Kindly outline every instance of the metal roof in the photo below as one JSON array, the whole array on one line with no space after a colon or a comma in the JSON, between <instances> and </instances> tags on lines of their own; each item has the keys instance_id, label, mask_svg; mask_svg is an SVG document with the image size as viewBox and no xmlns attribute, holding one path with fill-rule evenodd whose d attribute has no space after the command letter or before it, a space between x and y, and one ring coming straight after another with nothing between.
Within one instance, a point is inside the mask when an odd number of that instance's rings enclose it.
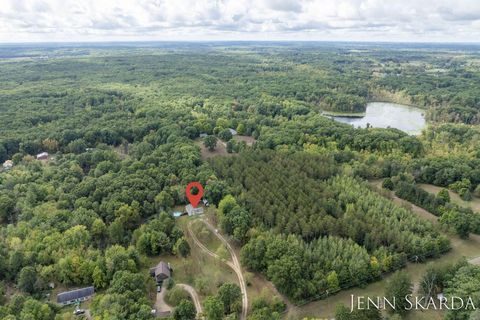
<instances>
[{"instance_id":1,"label":"metal roof","mask_svg":"<svg viewBox=\"0 0 480 320\"><path fill-rule=\"evenodd\" d=\"M62 303L86 297L91 296L94 294L94 288L95 287L91 286L89 287L83 288L65 292L61 293L57 295L57 303Z\"/></svg>"},{"instance_id":2,"label":"metal roof","mask_svg":"<svg viewBox=\"0 0 480 320\"><path fill-rule=\"evenodd\" d=\"M157 265L157 266L155 270L155 276L157 276L161 274L166 275L164 276L170 277L171 275L170 269L168 266L168 264L162 261Z\"/></svg>"}]
</instances>

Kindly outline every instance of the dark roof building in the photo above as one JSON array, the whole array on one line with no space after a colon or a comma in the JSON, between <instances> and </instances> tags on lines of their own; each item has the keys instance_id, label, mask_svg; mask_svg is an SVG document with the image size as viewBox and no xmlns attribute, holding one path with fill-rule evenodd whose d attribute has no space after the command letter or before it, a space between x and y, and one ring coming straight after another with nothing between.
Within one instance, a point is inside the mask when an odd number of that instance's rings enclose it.
<instances>
[{"instance_id":1,"label":"dark roof building","mask_svg":"<svg viewBox=\"0 0 480 320\"><path fill-rule=\"evenodd\" d=\"M150 274L151 276L156 278L157 281L162 280L164 280L171 277L171 270L168 264L162 261L161 260L157 266L150 269Z\"/></svg>"},{"instance_id":2,"label":"dark roof building","mask_svg":"<svg viewBox=\"0 0 480 320\"><path fill-rule=\"evenodd\" d=\"M61 304L62 305L67 305L87 300L93 296L94 292L94 287L92 286L88 287L74 290L65 292L63 292L57 295L57 303Z\"/></svg>"}]
</instances>

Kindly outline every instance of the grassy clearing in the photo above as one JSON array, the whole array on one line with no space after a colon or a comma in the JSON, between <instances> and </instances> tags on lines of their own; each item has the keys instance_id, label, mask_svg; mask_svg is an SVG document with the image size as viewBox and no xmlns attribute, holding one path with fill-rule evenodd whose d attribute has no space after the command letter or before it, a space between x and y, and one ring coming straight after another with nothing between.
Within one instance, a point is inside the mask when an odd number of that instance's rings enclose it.
<instances>
[{"instance_id":1,"label":"grassy clearing","mask_svg":"<svg viewBox=\"0 0 480 320\"><path fill-rule=\"evenodd\" d=\"M226 282L236 283L237 279L235 274L230 268L226 267L224 263L205 254L198 248L188 236L188 232L186 232L186 224L190 218L186 217L181 217L178 221L179 226L183 229L191 247L191 255L185 259L170 255L149 258L148 266L155 266L159 261L169 262L173 269L173 278L176 283L184 283L193 286L199 294L201 300L207 296L215 294L219 286ZM148 267L144 270L148 273Z\"/></svg>"},{"instance_id":2,"label":"grassy clearing","mask_svg":"<svg viewBox=\"0 0 480 320\"><path fill-rule=\"evenodd\" d=\"M249 304L249 308L251 308L251 304L259 297L265 297L272 298L276 296L282 299L288 305L288 300L283 297L278 292L273 284L260 274L253 272L249 272L244 269L242 270L247 286L247 291ZM228 260L231 260L227 250L222 243L207 227L206 230L209 234L205 240L199 237L199 239L208 248L221 256L223 256L217 251L212 250L212 248L216 248L223 247L228 255ZM230 243L236 255L240 258L240 251L241 247L233 241L227 236L223 235ZM210 207L206 213L211 223L215 225L215 207ZM192 223L192 229L195 227L201 229L198 225L201 223ZM238 279L237 281L234 283L238 283Z\"/></svg>"},{"instance_id":3,"label":"grassy clearing","mask_svg":"<svg viewBox=\"0 0 480 320\"><path fill-rule=\"evenodd\" d=\"M228 153L226 149L226 145L223 141L219 140L217 141L217 145L214 151L210 151L205 147L203 143L203 139L199 138L195 140L195 144L199 146L201 151L201 157L203 160L216 156L230 156L233 154Z\"/></svg>"},{"instance_id":4,"label":"grassy clearing","mask_svg":"<svg viewBox=\"0 0 480 320\"><path fill-rule=\"evenodd\" d=\"M202 138L197 138L194 143L200 147L201 153L201 158L204 160L212 157L219 156L234 156L236 153L228 153L226 147L226 143L218 139L217 141L217 145L214 151L210 151L204 146ZM245 142L247 146L252 146L256 139L250 136L239 135L235 135L232 139L238 142Z\"/></svg>"},{"instance_id":5,"label":"grassy clearing","mask_svg":"<svg viewBox=\"0 0 480 320\"><path fill-rule=\"evenodd\" d=\"M472 210L480 213L480 198L476 197L475 197L470 201L465 201L456 193L450 190L448 190L450 195L451 201L454 203L463 207L471 208ZM439 191L443 189L444 188L436 186L429 184L417 184L424 190L433 194L437 194Z\"/></svg>"},{"instance_id":6,"label":"grassy clearing","mask_svg":"<svg viewBox=\"0 0 480 320\"><path fill-rule=\"evenodd\" d=\"M192 231L196 234L199 240L211 251L218 254L218 255L227 260L231 260L230 256L228 253L227 249L223 243L206 227L204 223L198 221L191 224Z\"/></svg>"}]
</instances>

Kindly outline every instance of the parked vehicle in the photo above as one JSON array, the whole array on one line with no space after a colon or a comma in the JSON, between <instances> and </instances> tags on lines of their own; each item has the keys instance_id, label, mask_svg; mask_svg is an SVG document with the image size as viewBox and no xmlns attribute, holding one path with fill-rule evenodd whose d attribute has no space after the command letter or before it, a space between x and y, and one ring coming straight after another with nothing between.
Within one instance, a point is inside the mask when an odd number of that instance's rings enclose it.
<instances>
[{"instance_id":1,"label":"parked vehicle","mask_svg":"<svg viewBox=\"0 0 480 320\"><path fill-rule=\"evenodd\" d=\"M85 314L85 310L83 309L77 309L73 311L73 315L80 315Z\"/></svg>"}]
</instances>

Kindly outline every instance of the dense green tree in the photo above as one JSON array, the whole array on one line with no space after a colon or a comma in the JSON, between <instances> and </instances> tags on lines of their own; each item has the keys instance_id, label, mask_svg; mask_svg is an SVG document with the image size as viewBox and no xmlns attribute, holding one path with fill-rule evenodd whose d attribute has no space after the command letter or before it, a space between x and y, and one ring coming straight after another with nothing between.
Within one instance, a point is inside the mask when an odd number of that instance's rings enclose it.
<instances>
[{"instance_id":1,"label":"dense green tree","mask_svg":"<svg viewBox=\"0 0 480 320\"><path fill-rule=\"evenodd\" d=\"M175 244L174 250L176 253L177 254L182 257L185 258L190 254L191 249L189 244L187 240L183 237L181 238L179 238Z\"/></svg>"},{"instance_id":2,"label":"dense green tree","mask_svg":"<svg viewBox=\"0 0 480 320\"><path fill-rule=\"evenodd\" d=\"M203 303L206 317L210 320L222 320L224 315L224 308L225 310L223 303L219 298L214 296L210 296L205 299Z\"/></svg>"},{"instance_id":3,"label":"dense green tree","mask_svg":"<svg viewBox=\"0 0 480 320\"><path fill-rule=\"evenodd\" d=\"M385 287L385 297L392 301L395 299L396 303L395 308L389 311L402 315L407 313L407 309L409 305L406 296L412 293L412 285L411 280L409 276L406 272L401 271L397 271L390 277Z\"/></svg>"},{"instance_id":4,"label":"dense green tree","mask_svg":"<svg viewBox=\"0 0 480 320\"><path fill-rule=\"evenodd\" d=\"M206 148L210 151L214 151L217 145L217 138L214 136L210 136L212 135L205 137L203 143Z\"/></svg>"},{"instance_id":5,"label":"dense green tree","mask_svg":"<svg viewBox=\"0 0 480 320\"><path fill-rule=\"evenodd\" d=\"M393 190L394 186L394 185L391 179L389 178L387 178L383 180L382 187L390 190Z\"/></svg>"},{"instance_id":6,"label":"dense green tree","mask_svg":"<svg viewBox=\"0 0 480 320\"><path fill-rule=\"evenodd\" d=\"M437 197L438 197L444 201L444 203L446 203L450 202L450 195L447 189L443 189L438 192Z\"/></svg>"},{"instance_id":7,"label":"dense green tree","mask_svg":"<svg viewBox=\"0 0 480 320\"><path fill-rule=\"evenodd\" d=\"M7 222L12 219L12 215L14 214L14 210L16 203L14 199L10 196L5 195L1 195L0 198L0 222Z\"/></svg>"},{"instance_id":8,"label":"dense green tree","mask_svg":"<svg viewBox=\"0 0 480 320\"><path fill-rule=\"evenodd\" d=\"M24 292L32 294L36 292L37 273L36 272L34 268L30 266L29 266L22 268L22 269L19 274L18 277L17 283L20 290L24 291Z\"/></svg>"},{"instance_id":9,"label":"dense green tree","mask_svg":"<svg viewBox=\"0 0 480 320\"><path fill-rule=\"evenodd\" d=\"M172 207L174 204L174 200L171 195L167 192L165 191L161 191L155 198L155 205L158 211L166 210L168 208Z\"/></svg>"},{"instance_id":10,"label":"dense green tree","mask_svg":"<svg viewBox=\"0 0 480 320\"><path fill-rule=\"evenodd\" d=\"M172 316L174 320L188 320L195 319L196 313L195 307L193 303L189 300L182 300L174 310Z\"/></svg>"},{"instance_id":11,"label":"dense green tree","mask_svg":"<svg viewBox=\"0 0 480 320\"><path fill-rule=\"evenodd\" d=\"M222 141L227 142L231 140L233 136L229 129L224 129L218 133L218 136Z\"/></svg>"},{"instance_id":12,"label":"dense green tree","mask_svg":"<svg viewBox=\"0 0 480 320\"><path fill-rule=\"evenodd\" d=\"M241 291L238 285L231 283L224 283L219 289L217 295L218 299L220 300L224 307L224 314L228 314L239 311L241 307L242 296Z\"/></svg>"}]
</instances>

